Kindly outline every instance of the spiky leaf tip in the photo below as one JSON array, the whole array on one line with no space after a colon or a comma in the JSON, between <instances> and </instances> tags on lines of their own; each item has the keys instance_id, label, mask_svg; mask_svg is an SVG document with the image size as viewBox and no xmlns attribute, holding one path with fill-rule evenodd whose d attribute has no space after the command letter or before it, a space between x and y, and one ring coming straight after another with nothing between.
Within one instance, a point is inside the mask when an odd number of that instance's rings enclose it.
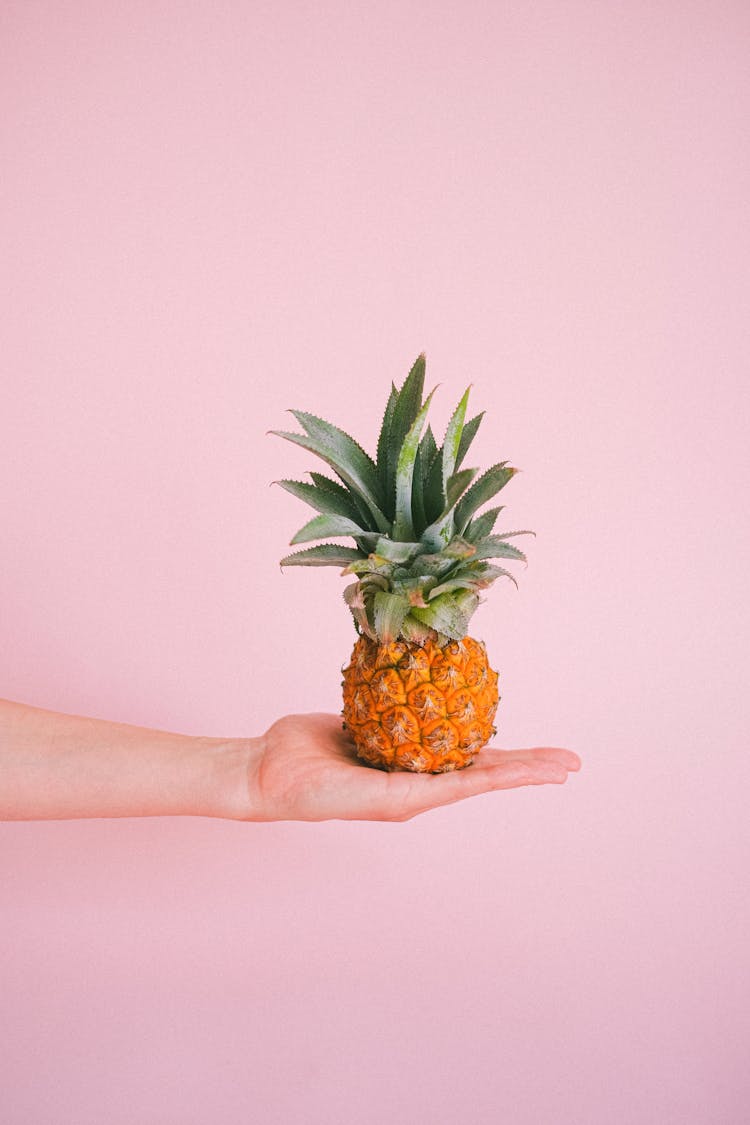
<instances>
[{"instance_id":1,"label":"spiky leaf tip","mask_svg":"<svg viewBox=\"0 0 750 1125\"><path fill-rule=\"evenodd\" d=\"M396 397L391 414L387 444L385 450L385 473L384 490L388 505L392 503L395 511L395 498L398 457L406 437L422 407L426 362L425 353L420 353L412 367Z\"/></svg>"},{"instance_id":2,"label":"spiky leaf tip","mask_svg":"<svg viewBox=\"0 0 750 1125\"><path fill-rule=\"evenodd\" d=\"M293 566L333 566L346 567L363 558L363 554L358 549L330 544L325 544L305 549L286 556L280 560L280 567Z\"/></svg>"},{"instance_id":3,"label":"spiky leaf tip","mask_svg":"<svg viewBox=\"0 0 750 1125\"><path fill-rule=\"evenodd\" d=\"M465 418L470 388L467 388L450 419L443 444L442 479L443 493L447 500L447 488L449 479L453 476L455 470Z\"/></svg>"},{"instance_id":4,"label":"spiky leaf tip","mask_svg":"<svg viewBox=\"0 0 750 1125\"><path fill-rule=\"evenodd\" d=\"M421 435L434 391L432 391L414 420L404 439L398 456L396 478L396 513L392 532L393 538L399 541L412 539L414 532L412 517L412 495L415 461Z\"/></svg>"}]
</instances>

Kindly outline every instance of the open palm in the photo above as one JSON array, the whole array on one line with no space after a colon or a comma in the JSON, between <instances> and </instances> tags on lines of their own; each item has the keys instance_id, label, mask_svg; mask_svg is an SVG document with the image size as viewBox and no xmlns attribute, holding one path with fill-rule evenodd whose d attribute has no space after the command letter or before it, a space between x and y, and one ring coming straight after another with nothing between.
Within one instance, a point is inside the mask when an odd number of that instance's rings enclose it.
<instances>
[{"instance_id":1,"label":"open palm","mask_svg":"<svg viewBox=\"0 0 750 1125\"><path fill-rule=\"evenodd\" d=\"M530 785L565 782L569 772L580 769L580 758L570 750L546 747L512 750L484 748L471 766L463 770L436 775L384 771L367 766L357 758L355 748L344 730L339 716L326 713L287 716L275 722L258 742L258 748L249 765L249 783L252 805L259 813L256 819L317 821L326 819L404 821L431 809L488 791Z\"/></svg>"}]
</instances>

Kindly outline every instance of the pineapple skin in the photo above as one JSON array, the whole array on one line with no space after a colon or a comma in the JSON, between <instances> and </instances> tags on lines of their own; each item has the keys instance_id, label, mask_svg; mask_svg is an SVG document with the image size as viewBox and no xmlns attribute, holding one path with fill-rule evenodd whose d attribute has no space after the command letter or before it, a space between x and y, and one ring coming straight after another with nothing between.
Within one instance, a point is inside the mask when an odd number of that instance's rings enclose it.
<instances>
[{"instance_id":1,"label":"pineapple skin","mask_svg":"<svg viewBox=\"0 0 750 1125\"><path fill-rule=\"evenodd\" d=\"M438 773L465 768L496 732L493 723L499 701L497 673L489 665L484 643L468 636L441 645L430 639L421 644L402 641L379 643L363 635L356 641L349 664L343 671L343 720L355 743L358 756L368 764L384 770Z\"/></svg>"}]
</instances>

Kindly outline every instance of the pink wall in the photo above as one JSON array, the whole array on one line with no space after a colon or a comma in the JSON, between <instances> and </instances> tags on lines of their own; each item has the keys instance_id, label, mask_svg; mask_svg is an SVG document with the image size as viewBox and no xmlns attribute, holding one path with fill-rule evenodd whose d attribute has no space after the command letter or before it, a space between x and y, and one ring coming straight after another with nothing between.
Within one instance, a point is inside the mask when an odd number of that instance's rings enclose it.
<instances>
[{"instance_id":1,"label":"pink wall","mask_svg":"<svg viewBox=\"0 0 750 1125\"><path fill-rule=\"evenodd\" d=\"M311 458L264 433L288 423L287 407L313 408L374 443L384 393L424 347L440 426L466 383L488 415L477 443L480 459L507 458L525 469L507 490L508 526L536 528L518 590L502 585L475 619L504 681L499 745L570 745L585 763L566 786L496 793L401 824L250 825L194 820L14 824L0 830L0 1069L3 1125L498 1123L513 1125L732 1125L747 1120L749 1005L747 585L748 356L749 8L740 2L588 3L26 3L7 0L0 12L4 271L0 469L0 694L41 706L194 733L253 734L285 710L338 709L339 671L354 638L335 571L279 571L276 563L303 517L302 505L267 482L311 468Z\"/></svg>"}]
</instances>

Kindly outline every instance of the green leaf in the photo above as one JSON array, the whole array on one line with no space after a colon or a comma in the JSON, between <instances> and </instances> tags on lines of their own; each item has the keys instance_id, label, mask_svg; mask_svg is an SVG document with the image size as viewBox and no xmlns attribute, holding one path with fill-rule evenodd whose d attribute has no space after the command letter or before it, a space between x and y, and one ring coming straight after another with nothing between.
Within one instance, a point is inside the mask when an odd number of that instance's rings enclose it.
<instances>
[{"instance_id":1,"label":"green leaf","mask_svg":"<svg viewBox=\"0 0 750 1125\"><path fill-rule=\"evenodd\" d=\"M301 499L319 512L344 516L357 520L360 514L352 500L350 495L342 486L340 493L325 490L313 484L291 480L280 480L272 483L280 486L293 495Z\"/></svg>"},{"instance_id":2,"label":"green leaf","mask_svg":"<svg viewBox=\"0 0 750 1125\"><path fill-rule=\"evenodd\" d=\"M505 576L509 578L517 588L518 584L513 574L509 571L501 567L489 564L484 564L482 569L477 568L480 582L479 588L482 589L489 587L497 578Z\"/></svg>"},{"instance_id":3,"label":"green leaf","mask_svg":"<svg viewBox=\"0 0 750 1125\"><path fill-rule=\"evenodd\" d=\"M491 533L499 514L504 508L504 506L499 506L489 510L477 517L471 520L464 531L464 535L469 541L474 543L479 539Z\"/></svg>"},{"instance_id":4,"label":"green leaf","mask_svg":"<svg viewBox=\"0 0 750 1125\"><path fill-rule=\"evenodd\" d=\"M499 577L505 576L509 578L518 589L518 583L514 575L509 571L500 567L493 567L494 574L492 578L492 581Z\"/></svg>"},{"instance_id":5,"label":"green leaf","mask_svg":"<svg viewBox=\"0 0 750 1125\"><path fill-rule=\"evenodd\" d=\"M473 556L475 552L475 546L460 536L454 536L447 544L440 543L434 553L426 532L422 539L422 547L429 549L430 553L426 553L420 556L420 564L425 560L441 559L451 561L467 559Z\"/></svg>"},{"instance_id":6,"label":"green leaf","mask_svg":"<svg viewBox=\"0 0 750 1125\"><path fill-rule=\"evenodd\" d=\"M417 567L424 573L441 577L453 571L457 565L473 558L475 551L475 547L459 537L455 537L449 544L443 547L439 552L432 554L421 554L412 565L413 569Z\"/></svg>"},{"instance_id":7,"label":"green leaf","mask_svg":"<svg viewBox=\"0 0 750 1125\"><path fill-rule=\"evenodd\" d=\"M410 612L420 622L453 639L460 639L466 635L469 620L479 602L478 597L469 591L462 590L456 593L445 593L430 601L427 608L413 607Z\"/></svg>"},{"instance_id":8,"label":"green leaf","mask_svg":"<svg viewBox=\"0 0 750 1125\"><path fill-rule=\"evenodd\" d=\"M488 536L476 543L476 551L473 557L474 561L493 558L503 558L526 562L526 555L516 547L498 536Z\"/></svg>"},{"instance_id":9,"label":"green leaf","mask_svg":"<svg viewBox=\"0 0 750 1125\"><path fill-rule=\"evenodd\" d=\"M307 542L317 539L344 536L374 540L378 538L378 532L368 532L350 519L348 517L334 514L323 514L313 518L301 529L296 534L290 542L291 545Z\"/></svg>"},{"instance_id":10,"label":"green leaf","mask_svg":"<svg viewBox=\"0 0 750 1125\"><path fill-rule=\"evenodd\" d=\"M443 476L442 472L443 454L442 449L437 449L433 459L429 471L426 484L424 488L424 504L426 520L430 523L438 519L445 506L445 495L443 489Z\"/></svg>"},{"instance_id":11,"label":"green leaf","mask_svg":"<svg viewBox=\"0 0 750 1125\"><path fill-rule=\"evenodd\" d=\"M373 554L394 563L405 563L420 550L420 544L416 542L400 541L394 541L387 537L379 537L373 549Z\"/></svg>"},{"instance_id":12,"label":"green leaf","mask_svg":"<svg viewBox=\"0 0 750 1125\"><path fill-rule=\"evenodd\" d=\"M446 487L446 508L448 511L454 508L460 498L478 474L479 470L476 468L470 468L457 471L448 479Z\"/></svg>"},{"instance_id":13,"label":"green leaf","mask_svg":"<svg viewBox=\"0 0 750 1125\"><path fill-rule=\"evenodd\" d=\"M426 486L431 467L438 451L431 425L428 423L427 427L420 443L420 460L422 472L422 483L423 491Z\"/></svg>"},{"instance_id":14,"label":"green leaf","mask_svg":"<svg viewBox=\"0 0 750 1125\"><path fill-rule=\"evenodd\" d=\"M418 567L421 573L439 578L451 571L456 566L456 559L447 557L442 553L436 553L434 554L424 554L420 555L413 565Z\"/></svg>"},{"instance_id":15,"label":"green leaf","mask_svg":"<svg viewBox=\"0 0 750 1125\"><path fill-rule=\"evenodd\" d=\"M455 536L443 550L442 553L445 557L455 559L465 559L472 558L475 554L475 546L460 536Z\"/></svg>"},{"instance_id":16,"label":"green leaf","mask_svg":"<svg viewBox=\"0 0 750 1125\"><path fill-rule=\"evenodd\" d=\"M468 564L453 576L431 590L428 595L430 599L448 591L463 588L475 591L489 587L497 578L504 575L510 577L515 581L510 573L502 568L486 563L472 563Z\"/></svg>"},{"instance_id":17,"label":"green leaf","mask_svg":"<svg viewBox=\"0 0 750 1125\"><path fill-rule=\"evenodd\" d=\"M456 530L460 533L464 532L470 518L480 506L489 500L504 487L517 471L506 462L491 466L472 486L458 504L455 513L455 522Z\"/></svg>"},{"instance_id":18,"label":"green leaf","mask_svg":"<svg viewBox=\"0 0 750 1125\"><path fill-rule=\"evenodd\" d=\"M344 485L316 471L310 471L309 474L315 485L321 490L336 495L340 495L346 497L352 497L350 490Z\"/></svg>"},{"instance_id":19,"label":"green leaf","mask_svg":"<svg viewBox=\"0 0 750 1125\"><path fill-rule=\"evenodd\" d=\"M408 540L413 536L412 509L412 489L415 461L421 435L434 391L429 395L419 411L408 432L399 453L396 476L396 506L393 533L394 538L401 541Z\"/></svg>"},{"instance_id":20,"label":"green leaf","mask_svg":"<svg viewBox=\"0 0 750 1125\"><path fill-rule=\"evenodd\" d=\"M432 591L428 594L428 602L446 593L452 592L458 589L476 589L478 585L477 581L466 575L449 579L435 586Z\"/></svg>"},{"instance_id":21,"label":"green leaf","mask_svg":"<svg viewBox=\"0 0 750 1125\"><path fill-rule=\"evenodd\" d=\"M330 544L325 544L305 549L287 556L280 561L281 567L294 565L305 566L338 566L345 567L362 558L362 553L356 549Z\"/></svg>"},{"instance_id":22,"label":"green leaf","mask_svg":"<svg viewBox=\"0 0 750 1125\"><path fill-rule=\"evenodd\" d=\"M315 415L303 411L291 410L291 412L310 438L329 445L345 466L350 464L379 502L383 498L379 483L376 464L358 442L347 433L338 427Z\"/></svg>"},{"instance_id":23,"label":"green leaf","mask_svg":"<svg viewBox=\"0 0 750 1125\"><path fill-rule=\"evenodd\" d=\"M386 473L385 492L389 500L395 495L398 460L403 443L417 416L421 409L426 366L426 357L422 352L417 358L402 386L395 404L390 424L386 461Z\"/></svg>"},{"instance_id":24,"label":"green leaf","mask_svg":"<svg viewBox=\"0 0 750 1125\"><path fill-rule=\"evenodd\" d=\"M353 439L328 423L311 415L294 410L290 411L308 433L303 435L280 431L270 431L314 453L328 463L348 486L359 493L367 504L379 530L386 532L390 525L380 506L382 499L375 465L369 457Z\"/></svg>"},{"instance_id":25,"label":"green leaf","mask_svg":"<svg viewBox=\"0 0 750 1125\"><path fill-rule=\"evenodd\" d=\"M465 469L453 474L447 481L445 507L436 520L422 532L422 540L434 550L439 550L452 538L454 530L454 509L457 502L476 476L478 469Z\"/></svg>"},{"instance_id":26,"label":"green leaf","mask_svg":"<svg viewBox=\"0 0 750 1125\"><path fill-rule=\"evenodd\" d=\"M391 583L393 591L404 594L411 605L424 607L426 604L425 597L436 584L437 578L425 575L413 576L407 575L398 577L394 576Z\"/></svg>"},{"instance_id":27,"label":"green leaf","mask_svg":"<svg viewBox=\"0 0 750 1125\"><path fill-rule=\"evenodd\" d=\"M465 457L484 416L483 411L465 423L463 429L456 459L455 469L459 469Z\"/></svg>"},{"instance_id":28,"label":"green leaf","mask_svg":"<svg viewBox=\"0 0 750 1125\"><path fill-rule=\"evenodd\" d=\"M328 494L339 497L352 506L353 510L352 517L364 527L371 529L376 526L372 513L363 498L355 489L351 489L342 484L331 479L323 474L311 470L309 474L315 485Z\"/></svg>"},{"instance_id":29,"label":"green leaf","mask_svg":"<svg viewBox=\"0 0 750 1125\"><path fill-rule=\"evenodd\" d=\"M424 529L434 517L428 514L427 490L431 468L438 454L438 450L431 426L429 422L420 443L415 466L412 494L412 509L415 533L415 537L421 535Z\"/></svg>"},{"instance_id":30,"label":"green leaf","mask_svg":"<svg viewBox=\"0 0 750 1125\"><path fill-rule=\"evenodd\" d=\"M465 392L457 406L449 422L443 444L442 478L443 492L447 500L447 490L448 482L455 470L456 463L470 391L470 386Z\"/></svg>"},{"instance_id":31,"label":"green leaf","mask_svg":"<svg viewBox=\"0 0 750 1125\"><path fill-rule=\"evenodd\" d=\"M389 643L395 640L400 632L401 626L410 608L408 599L402 595L380 591L374 595L374 629L381 643Z\"/></svg>"},{"instance_id":32,"label":"green leaf","mask_svg":"<svg viewBox=\"0 0 750 1125\"><path fill-rule=\"evenodd\" d=\"M384 506L387 514L392 517L392 511L387 510L391 499L388 487L388 452L393 415L398 397L398 392L393 382L382 422L377 445L376 464L379 478L384 497Z\"/></svg>"},{"instance_id":33,"label":"green leaf","mask_svg":"<svg viewBox=\"0 0 750 1125\"><path fill-rule=\"evenodd\" d=\"M427 524L424 507L423 473L422 462L422 442L419 443L415 460L412 488L412 524L415 537L419 537Z\"/></svg>"},{"instance_id":34,"label":"green leaf","mask_svg":"<svg viewBox=\"0 0 750 1125\"><path fill-rule=\"evenodd\" d=\"M401 626L401 634L405 640L409 643L422 645L428 640L431 634L431 628L415 619L410 612L407 616Z\"/></svg>"},{"instance_id":35,"label":"green leaf","mask_svg":"<svg viewBox=\"0 0 750 1125\"><path fill-rule=\"evenodd\" d=\"M372 553L365 555L361 554L348 565L346 573L365 576L381 576L388 579L392 573L394 565L385 558Z\"/></svg>"}]
</instances>

